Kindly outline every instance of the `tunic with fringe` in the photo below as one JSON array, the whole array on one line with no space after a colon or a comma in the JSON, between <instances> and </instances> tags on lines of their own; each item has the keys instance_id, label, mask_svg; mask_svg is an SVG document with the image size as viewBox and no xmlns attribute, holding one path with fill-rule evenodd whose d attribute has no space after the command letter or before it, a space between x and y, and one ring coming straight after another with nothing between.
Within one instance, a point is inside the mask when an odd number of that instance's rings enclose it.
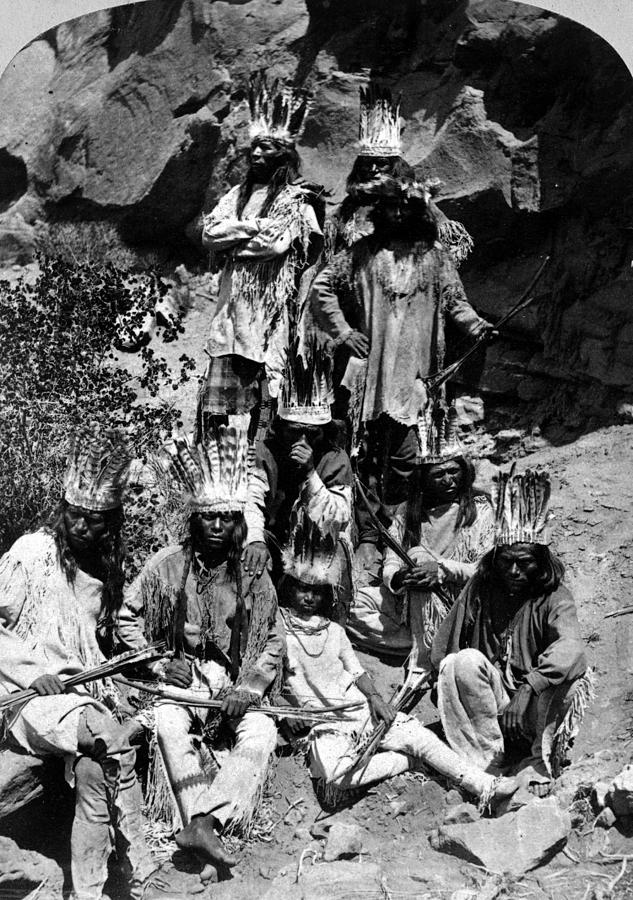
<instances>
[{"instance_id":1,"label":"tunic with fringe","mask_svg":"<svg viewBox=\"0 0 633 900\"><path fill-rule=\"evenodd\" d=\"M430 650L437 629L450 609L443 598L433 591L405 590L395 591L392 584L394 576L404 565L393 549L386 547L382 572L383 585L365 584L361 574L349 626L350 633L363 644L393 652L404 652L414 646L418 666L428 667ZM444 591L454 602L463 586L475 572L478 560L493 547L494 519L491 505L487 498L479 496L475 498L476 518L470 526L457 526L459 503L450 503L426 511L421 523L419 544L406 550L416 564L431 562L437 564L439 579ZM404 544L407 503L397 506L389 531L400 545Z\"/></svg>"},{"instance_id":2,"label":"tunic with fringe","mask_svg":"<svg viewBox=\"0 0 633 900\"><path fill-rule=\"evenodd\" d=\"M222 696L235 685L262 697L266 691L274 692L280 684L282 663L285 653L285 637L274 588L266 571L259 579L242 573L242 598L246 614L240 632L240 671L234 680L230 670L231 634L238 598L236 578L228 574L226 563L206 572L181 544L163 549L150 559L127 593L119 618L119 637L129 648L143 647L148 640L165 639L172 643L174 621L183 585L186 604L184 619L184 646L194 681L186 691L170 686L171 693L196 694L201 697ZM193 816L211 814L224 825L247 831L258 804L277 737L273 721L256 710L249 710L241 719L230 723L234 733L218 773L216 765L209 765L208 745L193 734L195 724L212 731L213 754L217 759L216 732L221 719L215 711L162 702L156 706L155 730L151 745L145 809L154 827L159 821L176 828L186 825Z\"/></svg>"},{"instance_id":3,"label":"tunic with fringe","mask_svg":"<svg viewBox=\"0 0 633 900\"><path fill-rule=\"evenodd\" d=\"M145 646L150 641L162 639L170 640L173 632L173 620L187 560L182 545L175 545L161 550L150 559L127 592L118 623L118 635L125 646L133 649ZM238 685L261 696L279 674L285 649L284 632L279 617L276 594L267 572L260 577L242 575L242 590L246 619L240 635L241 667ZM204 645L208 642L228 669L231 631L237 600L236 580L228 574L225 563L198 579L193 564L189 569L185 583L186 611L184 630L185 651L190 658L205 653Z\"/></svg>"},{"instance_id":4,"label":"tunic with fringe","mask_svg":"<svg viewBox=\"0 0 633 900\"><path fill-rule=\"evenodd\" d=\"M19 538L0 561L0 692L4 694L29 687L34 680L44 674L69 676L105 661L96 638L101 612L103 583L78 569L72 585L58 562L55 539L48 531L41 530ZM77 715L69 715L85 705L94 705L106 712L100 700L111 706L116 705L116 691L110 681L99 681L83 686L78 686L69 694L36 699L6 715L6 725L12 738L27 752L42 756L48 744L54 755L74 756L77 746Z\"/></svg>"},{"instance_id":5,"label":"tunic with fringe","mask_svg":"<svg viewBox=\"0 0 633 900\"><path fill-rule=\"evenodd\" d=\"M265 365L270 395L276 398L282 377L290 325L298 316L297 302L300 277L316 259L322 247L323 236L310 200L311 190L299 183L282 188L264 217L258 217L267 196L267 187L256 185L240 217L237 212L240 185L231 189L204 220L202 244L214 254L221 254L225 260L221 276L217 311L212 321L207 350L212 359L233 354Z\"/></svg>"},{"instance_id":6,"label":"tunic with fringe","mask_svg":"<svg viewBox=\"0 0 633 900\"><path fill-rule=\"evenodd\" d=\"M521 683L528 682L536 695L547 689L578 678L584 674L587 666L574 600L569 590L562 585L553 593L529 600L518 609L501 635L494 632L492 620L492 603L504 606L503 596L493 596L493 590L478 573L466 585L458 601L440 627L433 643L432 662L436 671L445 656L466 648L478 650L501 672L505 688L512 694Z\"/></svg>"},{"instance_id":7,"label":"tunic with fringe","mask_svg":"<svg viewBox=\"0 0 633 900\"><path fill-rule=\"evenodd\" d=\"M370 347L358 417L361 422L376 420L383 412L402 425L413 426L426 402L425 378L441 369L444 363L445 341L445 320L450 320L463 333L476 337L486 325L468 302L459 276L449 253L437 241L432 247L425 243L394 243L392 248L383 247L371 236L360 240L348 250L337 254L329 265L315 279L310 297L312 312L317 324L339 345L355 329L368 336ZM342 383L353 384L356 379L351 373ZM352 356L350 366L359 364Z\"/></svg>"}]
</instances>

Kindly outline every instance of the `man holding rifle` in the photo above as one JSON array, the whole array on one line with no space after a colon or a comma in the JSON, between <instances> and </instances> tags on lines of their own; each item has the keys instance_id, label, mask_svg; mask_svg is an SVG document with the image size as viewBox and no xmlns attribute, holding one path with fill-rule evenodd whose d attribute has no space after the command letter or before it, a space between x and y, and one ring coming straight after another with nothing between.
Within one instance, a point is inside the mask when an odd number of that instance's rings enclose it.
<instances>
[{"instance_id":1,"label":"man holding rifle","mask_svg":"<svg viewBox=\"0 0 633 900\"><path fill-rule=\"evenodd\" d=\"M134 770L135 756L127 731L111 715L117 699L113 683L102 679L66 692L63 679L104 663L99 641L108 634L123 597L122 497L130 465L130 454L117 432L76 434L73 440L63 496L50 527L21 537L0 561L0 685L5 693L31 688L37 696L6 711L7 748L36 756L57 756L66 760L66 778L75 788L76 799L71 838L71 870L75 900L100 900L107 877L108 860L112 851L111 828L118 832L120 846L125 848L125 861L132 897L145 899L172 896L145 843L141 817L141 794Z\"/></svg>"},{"instance_id":2,"label":"man holding rifle","mask_svg":"<svg viewBox=\"0 0 633 900\"><path fill-rule=\"evenodd\" d=\"M347 629L355 642L375 652L402 655L412 650L410 661L417 669L431 673L430 651L437 628L450 609L464 584L474 574L477 562L492 546L494 525L491 504L484 495L474 495L475 468L457 439L457 414L454 406L448 407L437 397L419 417L417 426L418 450L415 469L411 477L409 499L397 507L387 536L382 569L382 584L359 585Z\"/></svg>"}]
</instances>

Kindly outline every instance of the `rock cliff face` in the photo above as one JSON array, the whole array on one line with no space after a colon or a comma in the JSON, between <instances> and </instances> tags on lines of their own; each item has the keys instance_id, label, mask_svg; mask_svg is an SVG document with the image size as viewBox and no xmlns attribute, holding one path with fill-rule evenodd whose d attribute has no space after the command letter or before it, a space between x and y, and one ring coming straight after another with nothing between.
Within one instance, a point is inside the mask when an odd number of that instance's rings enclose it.
<instances>
[{"instance_id":1,"label":"rock cliff face","mask_svg":"<svg viewBox=\"0 0 633 900\"><path fill-rule=\"evenodd\" d=\"M440 204L446 213L465 222L477 246L462 272L471 301L485 314L498 318L521 293L546 252L552 260L538 290L541 301L514 321L510 332L462 375L465 391L485 393L490 409L509 403L518 418L523 404L549 428L572 411L582 428L633 408L633 318L631 260L633 253L633 85L625 66L606 43L582 27L537 8L499 0L283 0L150 0L68 22L23 49L0 82L0 255L5 261L30 256L37 219L93 218L115 221L127 240L159 245L184 243L186 225L242 174L247 143L245 88L248 72L260 66L311 86L316 98L300 148L306 177L325 183L337 200L355 153L359 83L373 73L402 95L405 154L421 174L433 173L446 183Z\"/></svg>"}]
</instances>

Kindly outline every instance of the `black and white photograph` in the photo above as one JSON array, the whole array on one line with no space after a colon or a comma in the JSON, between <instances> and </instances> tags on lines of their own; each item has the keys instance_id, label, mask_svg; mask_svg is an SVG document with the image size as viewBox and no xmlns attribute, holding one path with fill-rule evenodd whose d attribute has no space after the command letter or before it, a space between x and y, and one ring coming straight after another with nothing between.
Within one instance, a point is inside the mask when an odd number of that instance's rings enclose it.
<instances>
[{"instance_id":1,"label":"black and white photograph","mask_svg":"<svg viewBox=\"0 0 633 900\"><path fill-rule=\"evenodd\" d=\"M4 23L0 43L0 900L628 900L633 891L633 12L623 0L552 0L541 7L509 0L27 0L0 0Z\"/></svg>"}]
</instances>

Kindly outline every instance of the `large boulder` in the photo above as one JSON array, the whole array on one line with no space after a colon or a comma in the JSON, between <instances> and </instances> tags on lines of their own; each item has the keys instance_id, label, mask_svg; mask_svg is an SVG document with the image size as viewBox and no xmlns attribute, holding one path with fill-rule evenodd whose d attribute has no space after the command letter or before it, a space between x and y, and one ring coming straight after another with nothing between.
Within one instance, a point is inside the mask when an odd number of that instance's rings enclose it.
<instances>
[{"instance_id":1,"label":"large boulder","mask_svg":"<svg viewBox=\"0 0 633 900\"><path fill-rule=\"evenodd\" d=\"M47 900L62 900L62 893L64 878L62 869L55 861L37 852L21 849L14 841L7 837L0 836L0 896L8 898L28 897L26 895L38 896Z\"/></svg>"},{"instance_id":2,"label":"large boulder","mask_svg":"<svg viewBox=\"0 0 633 900\"><path fill-rule=\"evenodd\" d=\"M461 270L469 297L482 314L498 319L527 285L546 252L553 258L537 290L537 303L518 318L485 360L481 356L459 376L466 394L483 392L492 404L510 400L537 412L538 424L553 422L575 393L584 425L613 416L633 398L633 314L628 246L633 195L633 95L629 73L615 51L584 27L538 8L500 0L411 4L409 0L368 0L360 6L356 0L295 0L168 3L148 0L69 21L25 47L0 79L0 101L5 112L0 128L0 260L24 259L34 252L34 225L40 217L103 218L116 222L126 240L169 247L176 256L191 223L243 174L248 140L246 90L249 72L261 67L314 89L314 103L299 147L305 177L327 184L333 203L340 199L356 150L358 86L375 72L402 97L404 152L420 175L433 174L445 181L439 204L445 213L462 221L475 238L475 250Z\"/></svg>"},{"instance_id":3,"label":"large boulder","mask_svg":"<svg viewBox=\"0 0 633 900\"><path fill-rule=\"evenodd\" d=\"M560 807L555 797L544 799L535 799L520 809L495 819L481 819L477 821L442 826L430 836L431 846L437 851L451 854L481 866L494 874L520 875L546 862L565 846L571 827L570 815Z\"/></svg>"},{"instance_id":4,"label":"large boulder","mask_svg":"<svg viewBox=\"0 0 633 900\"><path fill-rule=\"evenodd\" d=\"M44 791L52 789L62 784L64 776L63 761L53 759L45 760L32 756L15 752L3 748L0 752L0 821L14 813L42 795Z\"/></svg>"}]
</instances>

